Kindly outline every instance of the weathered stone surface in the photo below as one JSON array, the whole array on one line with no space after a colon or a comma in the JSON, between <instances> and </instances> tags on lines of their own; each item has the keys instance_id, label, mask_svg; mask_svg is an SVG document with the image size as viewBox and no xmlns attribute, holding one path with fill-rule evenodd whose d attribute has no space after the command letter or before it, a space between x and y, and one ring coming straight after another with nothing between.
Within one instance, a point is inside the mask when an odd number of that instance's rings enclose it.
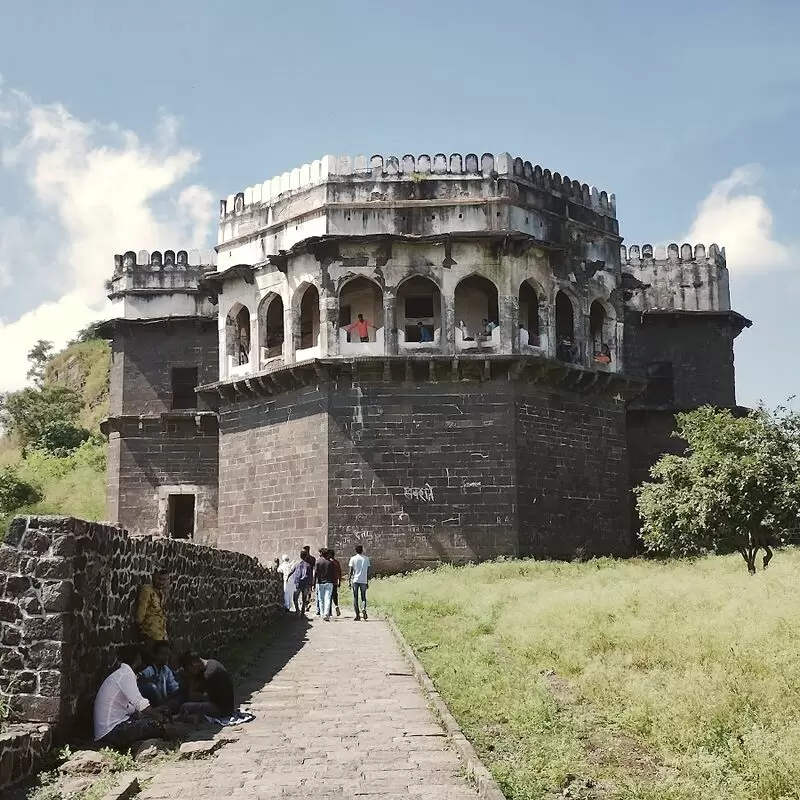
<instances>
[{"instance_id":1,"label":"weathered stone surface","mask_svg":"<svg viewBox=\"0 0 800 800\"><path fill-rule=\"evenodd\" d=\"M282 579L247 555L204 547L187 542L148 537L134 538L118 528L66 518L31 518L25 522L23 543L43 525L43 535L59 543L59 550L72 555L54 558L50 549L41 557L27 550L25 558L3 557L14 571L0 573L15 591L0 602L0 665L3 669L1 692L12 692L12 709L16 719L59 723L61 735L83 737L90 735L94 693L115 663L118 646L137 640L133 619L138 592L158 565L166 568L172 576L167 608L169 636L176 649L189 645L209 654L252 633L269 622L281 607ZM15 547L5 546L1 552L21 552ZM30 578L38 573L49 577Z\"/></svg>"},{"instance_id":2,"label":"weathered stone surface","mask_svg":"<svg viewBox=\"0 0 800 800\"><path fill-rule=\"evenodd\" d=\"M225 742L219 739L203 739L184 742L180 745L179 752L180 758L200 758L205 757L211 754L221 747Z\"/></svg>"},{"instance_id":3,"label":"weathered stone surface","mask_svg":"<svg viewBox=\"0 0 800 800\"><path fill-rule=\"evenodd\" d=\"M103 796L102 800L131 800L139 794L140 790L139 778L135 775L121 774L112 788Z\"/></svg>"},{"instance_id":4,"label":"weathered stone surface","mask_svg":"<svg viewBox=\"0 0 800 800\"><path fill-rule=\"evenodd\" d=\"M72 775L79 774L95 774L99 773L106 767L110 765L108 757L99 752L93 751L78 751L72 755L69 759L58 767L58 771L62 774Z\"/></svg>"},{"instance_id":5,"label":"weathered stone surface","mask_svg":"<svg viewBox=\"0 0 800 800\"><path fill-rule=\"evenodd\" d=\"M165 753L169 752L171 748L166 741L159 739L149 739L140 743L133 751L133 756L136 761L142 763L146 763Z\"/></svg>"},{"instance_id":6,"label":"weathered stone surface","mask_svg":"<svg viewBox=\"0 0 800 800\"><path fill-rule=\"evenodd\" d=\"M39 766L42 759L52 745L52 726L24 724L22 725L12 724L6 731L0 734L0 796L3 795L3 790L26 777Z\"/></svg>"}]
</instances>

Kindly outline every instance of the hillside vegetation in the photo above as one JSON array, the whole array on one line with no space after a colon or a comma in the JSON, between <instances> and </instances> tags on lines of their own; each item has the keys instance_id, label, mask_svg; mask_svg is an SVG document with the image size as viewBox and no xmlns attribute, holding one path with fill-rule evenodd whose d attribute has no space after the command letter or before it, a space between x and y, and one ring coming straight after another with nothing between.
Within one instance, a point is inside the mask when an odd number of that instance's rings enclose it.
<instances>
[{"instance_id":1,"label":"hillside vegetation","mask_svg":"<svg viewBox=\"0 0 800 800\"><path fill-rule=\"evenodd\" d=\"M32 359L32 376L36 385L24 392L25 402L32 403L61 387L76 399L74 420L62 420L79 432L78 439L64 446L64 441L56 441L60 446L49 445L53 438L46 440L50 449L40 441L29 442L18 433L7 432L0 437L0 481L7 486L13 481L26 488L17 496L24 502L18 506L0 486L0 541L4 535L10 519L19 514L65 514L91 519L103 519L105 510L106 445L98 426L108 412L108 380L110 361L109 342L92 337L91 332L82 332L81 338L53 356L41 349L39 360ZM15 397L19 398L23 393L14 393L3 398L5 405Z\"/></svg>"},{"instance_id":2,"label":"hillside vegetation","mask_svg":"<svg viewBox=\"0 0 800 800\"><path fill-rule=\"evenodd\" d=\"M595 560L587 563L501 562L456 569L448 567L374 582L374 599L397 621L456 717L509 798L637 798L641 800L783 800L800 797L800 627L800 597L796 589L800 552L791 549L778 552L769 570L749 578L740 555L667 562Z\"/></svg>"}]
</instances>

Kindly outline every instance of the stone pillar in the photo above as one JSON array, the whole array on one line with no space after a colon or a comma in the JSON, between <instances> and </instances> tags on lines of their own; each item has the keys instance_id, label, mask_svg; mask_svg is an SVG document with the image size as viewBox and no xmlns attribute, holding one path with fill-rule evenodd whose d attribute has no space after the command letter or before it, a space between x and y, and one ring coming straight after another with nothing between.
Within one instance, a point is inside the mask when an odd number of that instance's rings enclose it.
<instances>
[{"instance_id":1,"label":"stone pillar","mask_svg":"<svg viewBox=\"0 0 800 800\"><path fill-rule=\"evenodd\" d=\"M330 295L324 290L320 297L320 332L319 337L320 350L322 357L335 356L339 354L338 321L339 317L339 303L337 297Z\"/></svg>"},{"instance_id":2,"label":"stone pillar","mask_svg":"<svg viewBox=\"0 0 800 800\"><path fill-rule=\"evenodd\" d=\"M283 358L285 364L293 363L296 346L296 327L299 328L299 309L295 310L294 303L294 292L290 292L284 306L284 333ZM297 316L297 326L294 324Z\"/></svg>"},{"instance_id":3,"label":"stone pillar","mask_svg":"<svg viewBox=\"0 0 800 800\"><path fill-rule=\"evenodd\" d=\"M519 319L519 301L518 296L502 295L498 297L500 336L500 351L503 353L515 353L519 351L518 321Z\"/></svg>"},{"instance_id":4,"label":"stone pillar","mask_svg":"<svg viewBox=\"0 0 800 800\"><path fill-rule=\"evenodd\" d=\"M393 291L385 290L383 297L384 327L384 352L388 355L396 355L398 351L397 317L396 312L396 296Z\"/></svg>"}]
</instances>

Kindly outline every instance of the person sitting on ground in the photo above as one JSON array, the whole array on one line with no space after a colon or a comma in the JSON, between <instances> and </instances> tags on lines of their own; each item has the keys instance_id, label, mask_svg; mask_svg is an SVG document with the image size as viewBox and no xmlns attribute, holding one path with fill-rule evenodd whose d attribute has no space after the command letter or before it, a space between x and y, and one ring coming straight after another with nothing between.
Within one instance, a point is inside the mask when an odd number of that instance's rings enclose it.
<instances>
[{"instance_id":1,"label":"person sitting on ground","mask_svg":"<svg viewBox=\"0 0 800 800\"><path fill-rule=\"evenodd\" d=\"M358 314L357 321L345 327L348 334L355 330L362 343L365 343L369 342L369 328L374 328L376 327L364 319L363 314Z\"/></svg>"},{"instance_id":2,"label":"person sitting on ground","mask_svg":"<svg viewBox=\"0 0 800 800\"><path fill-rule=\"evenodd\" d=\"M171 650L169 643L165 641L157 641L152 648L152 661L140 671L137 677L138 687L142 695L155 707L165 707L176 712L185 699L185 694L181 689L177 680L169 665Z\"/></svg>"},{"instance_id":3,"label":"person sitting on ground","mask_svg":"<svg viewBox=\"0 0 800 800\"><path fill-rule=\"evenodd\" d=\"M137 685L136 672L141 665L141 656L139 646L127 645L120 648L118 655L119 667L103 681L97 694L94 705L94 739L100 745L123 749L138 741L155 738L174 739L174 732L166 722L162 711L152 706L148 700L141 695Z\"/></svg>"},{"instance_id":4,"label":"person sitting on ground","mask_svg":"<svg viewBox=\"0 0 800 800\"><path fill-rule=\"evenodd\" d=\"M152 652L152 644L157 641L164 641L168 640L165 609L169 578L167 571L160 568L153 573L152 583L144 585L140 592L136 609L135 620L140 634L148 651Z\"/></svg>"},{"instance_id":5,"label":"person sitting on ground","mask_svg":"<svg viewBox=\"0 0 800 800\"><path fill-rule=\"evenodd\" d=\"M207 716L215 718L224 718L232 716L235 710L234 689L232 678L222 663L213 659L204 659L192 652L187 652L182 657L181 664L187 677L196 684L199 690L189 695L189 700L181 706L180 713L183 718L194 716Z\"/></svg>"}]
</instances>

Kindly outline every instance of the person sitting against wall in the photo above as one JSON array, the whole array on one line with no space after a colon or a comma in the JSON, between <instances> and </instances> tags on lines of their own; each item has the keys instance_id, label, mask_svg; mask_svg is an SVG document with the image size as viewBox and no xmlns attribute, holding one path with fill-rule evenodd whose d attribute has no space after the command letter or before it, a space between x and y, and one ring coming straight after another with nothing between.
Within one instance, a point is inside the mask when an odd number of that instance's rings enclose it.
<instances>
[{"instance_id":1,"label":"person sitting against wall","mask_svg":"<svg viewBox=\"0 0 800 800\"><path fill-rule=\"evenodd\" d=\"M155 707L164 707L173 712L177 711L186 699L186 693L182 691L169 664L171 649L168 642L163 640L153 643L151 662L138 673L137 682L140 693Z\"/></svg>"},{"instance_id":2,"label":"person sitting against wall","mask_svg":"<svg viewBox=\"0 0 800 800\"><path fill-rule=\"evenodd\" d=\"M142 663L140 649L135 645L127 645L120 648L118 655L119 667L105 679L97 693L94 706L94 737L98 744L119 749L126 749L135 742L154 738L175 739L175 732L166 721L165 713L152 705L140 692L137 685L136 673Z\"/></svg>"},{"instance_id":3,"label":"person sitting against wall","mask_svg":"<svg viewBox=\"0 0 800 800\"><path fill-rule=\"evenodd\" d=\"M152 646L154 642L168 640L165 607L169 581L167 570L159 569L153 572L152 583L144 585L140 592L136 608L135 619L140 635L148 652L152 656Z\"/></svg>"},{"instance_id":4,"label":"person sitting against wall","mask_svg":"<svg viewBox=\"0 0 800 800\"><path fill-rule=\"evenodd\" d=\"M358 314L357 321L345 327L348 334L355 330L360 339L361 343L367 343L370 341L369 336L369 328L375 329L374 325L364 319L363 314Z\"/></svg>"},{"instance_id":5,"label":"person sitting against wall","mask_svg":"<svg viewBox=\"0 0 800 800\"><path fill-rule=\"evenodd\" d=\"M180 707L180 714L183 719L199 716L206 716L219 719L232 716L235 712L234 689L232 678L224 666L218 661L211 659L204 659L195 653L185 652L181 659L181 664L188 681L188 700Z\"/></svg>"}]
</instances>

